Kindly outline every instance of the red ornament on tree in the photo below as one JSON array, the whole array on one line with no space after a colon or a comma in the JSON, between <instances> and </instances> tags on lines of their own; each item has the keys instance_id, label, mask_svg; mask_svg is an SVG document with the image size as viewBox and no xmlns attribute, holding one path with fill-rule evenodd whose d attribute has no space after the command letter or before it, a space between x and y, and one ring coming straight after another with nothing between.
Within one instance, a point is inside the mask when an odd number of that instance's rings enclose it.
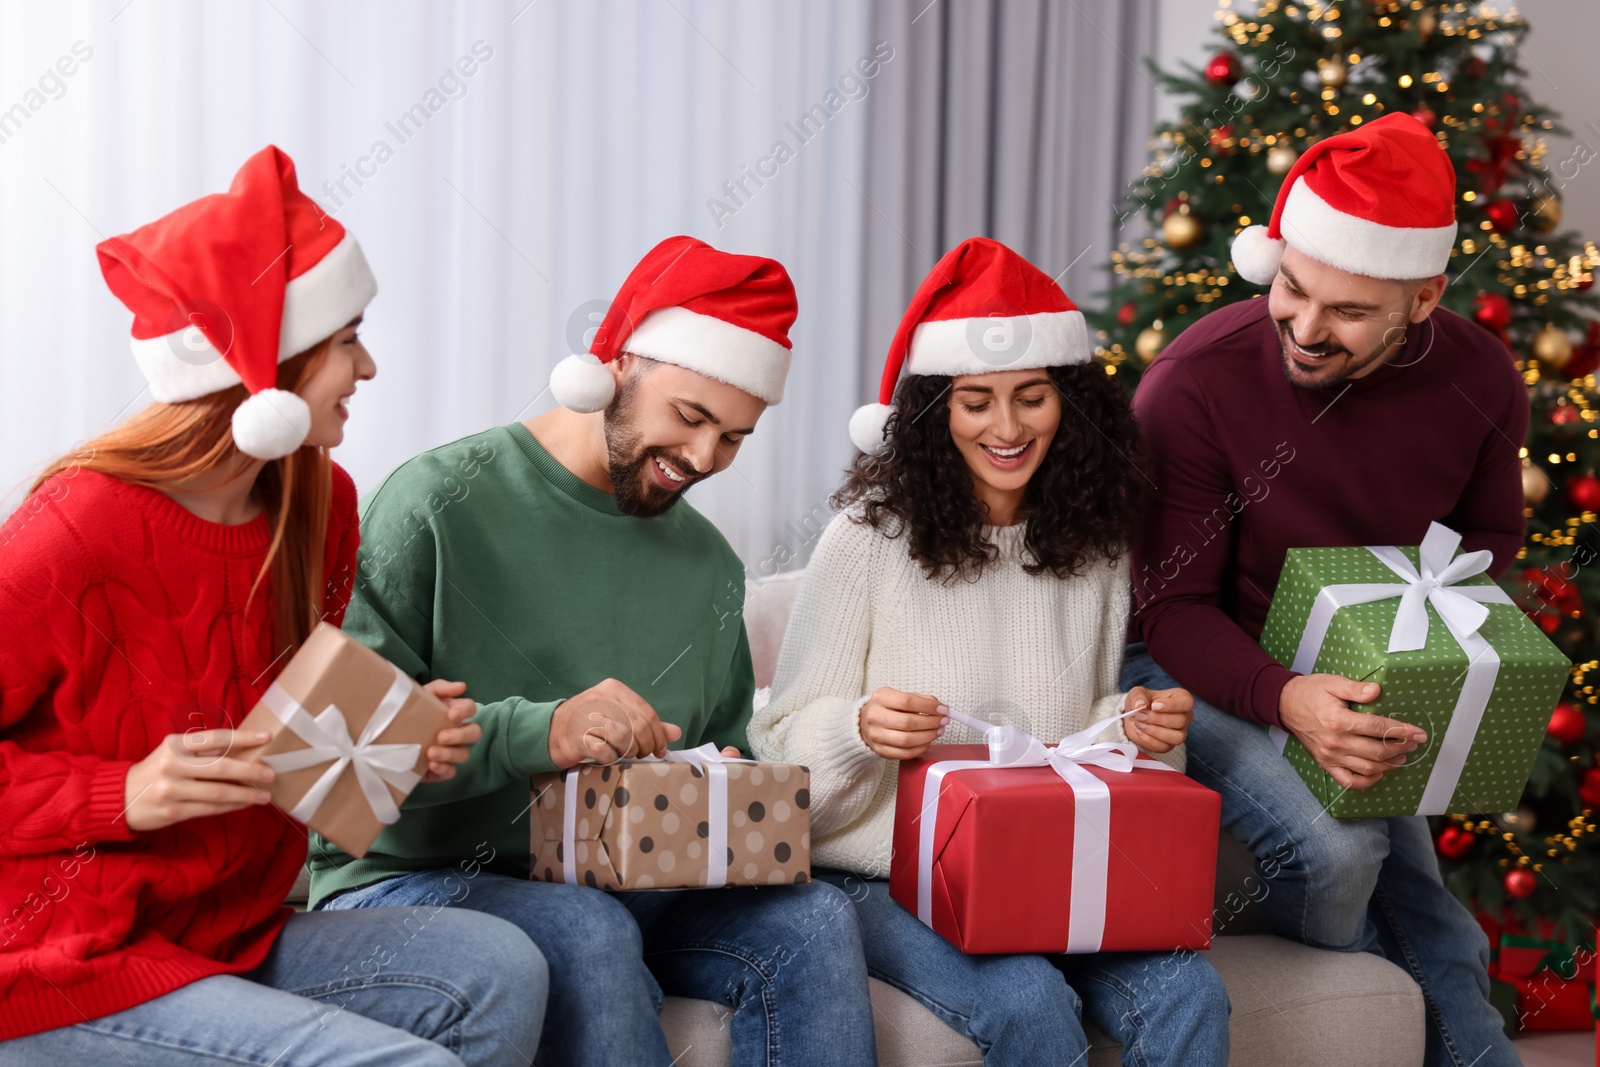
<instances>
[{"instance_id":1,"label":"red ornament on tree","mask_svg":"<svg viewBox=\"0 0 1600 1067\"><path fill-rule=\"evenodd\" d=\"M1552 411L1548 420L1554 425L1561 426L1570 425L1581 421L1581 413L1575 404L1558 404Z\"/></svg>"},{"instance_id":2,"label":"red ornament on tree","mask_svg":"<svg viewBox=\"0 0 1600 1067\"><path fill-rule=\"evenodd\" d=\"M1516 228L1520 214L1515 204L1509 200L1497 199L1489 202L1484 208L1485 214L1495 231L1501 233L1506 233Z\"/></svg>"},{"instance_id":3,"label":"red ornament on tree","mask_svg":"<svg viewBox=\"0 0 1600 1067\"><path fill-rule=\"evenodd\" d=\"M1117 322L1124 327L1132 325L1136 318L1136 307L1133 301L1128 301L1119 308L1117 314Z\"/></svg>"},{"instance_id":4,"label":"red ornament on tree","mask_svg":"<svg viewBox=\"0 0 1600 1067\"><path fill-rule=\"evenodd\" d=\"M1206 80L1214 84L1225 85L1230 85L1239 79L1240 63L1236 56L1230 53L1219 53L1210 60L1205 69L1204 73Z\"/></svg>"},{"instance_id":5,"label":"red ornament on tree","mask_svg":"<svg viewBox=\"0 0 1600 1067\"><path fill-rule=\"evenodd\" d=\"M1437 121L1437 116L1435 112L1424 105L1418 107L1411 113L1413 118L1415 118L1430 130L1434 129Z\"/></svg>"},{"instance_id":6,"label":"red ornament on tree","mask_svg":"<svg viewBox=\"0 0 1600 1067\"><path fill-rule=\"evenodd\" d=\"M1441 828L1436 838L1436 849L1441 857L1456 862L1464 860L1476 847L1476 835L1455 822Z\"/></svg>"},{"instance_id":7,"label":"red ornament on tree","mask_svg":"<svg viewBox=\"0 0 1600 1067\"><path fill-rule=\"evenodd\" d=\"M1209 142L1212 148L1224 152L1230 147L1225 143L1233 137L1234 132L1231 125L1225 124L1211 130L1209 136Z\"/></svg>"},{"instance_id":8,"label":"red ornament on tree","mask_svg":"<svg viewBox=\"0 0 1600 1067\"><path fill-rule=\"evenodd\" d=\"M1504 888L1509 895L1515 898L1524 899L1532 895L1537 885L1537 879L1533 872L1525 868L1518 867L1507 872L1503 880Z\"/></svg>"},{"instance_id":9,"label":"red ornament on tree","mask_svg":"<svg viewBox=\"0 0 1600 1067\"><path fill-rule=\"evenodd\" d=\"M1585 474L1570 479L1566 482L1565 491L1569 504L1580 511L1593 512L1600 511L1600 479L1591 474Z\"/></svg>"},{"instance_id":10,"label":"red ornament on tree","mask_svg":"<svg viewBox=\"0 0 1600 1067\"><path fill-rule=\"evenodd\" d=\"M1582 740L1586 731L1586 724L1583 711L1576 705L1569 703L1561 703L1556 706L1546 731L1563 744L1572 744Z\"/></svg>"},{"instance_id":11,"label":"red ornament on tree","mask_svg":"<svg viewBox=\"0 0 1600 1067\"><path fill-rule=\"evenodd\" d=\"M1487 70L1484 61L1476 56L1472 56L1462 65L1462 74L1468 78L1482 78Z\"/></svg>"},{"instance_id":12,"label":"red ornament on tree","mask_svg":"<svg viewBox=\"0 0 1600 1067\"><path fill-rule=\"evenodd\" d=\"M1591 767L1584 774L1579 789L1580 800L1584 807L1591 809L1600 809L1600 767Z\"/></svg>"},{"instance_id":13,"label":"red ornament on tree","mask_svg":"<svg viewBox=\"0 0 1600 1067\"><path fill-rule=\"evenodd\" d=\"M1474 317L1477 322L1493 332L1497 333L1507 328L1511 322L1512 308L1510 302L1502 293L1480 292L1474 300Z\"/></svg>"}]
</instances>

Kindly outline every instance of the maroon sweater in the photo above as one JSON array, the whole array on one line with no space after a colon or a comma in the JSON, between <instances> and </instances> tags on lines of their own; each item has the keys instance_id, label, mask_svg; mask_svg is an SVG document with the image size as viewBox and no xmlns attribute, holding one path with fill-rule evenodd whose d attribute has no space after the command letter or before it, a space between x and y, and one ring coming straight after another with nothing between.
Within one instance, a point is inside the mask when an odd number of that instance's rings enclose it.
<instances>
[{"instance_id":1,"label":"maroon sweater","mask_svg":"<svg viewBox=\"0 0 1600 1067\"><path fill-rule=\"evenodd\" d=\"M1171 343L1143 375L1133 403L1158 488L1132 554L1136 612L1132 626L1159 665L1197 697L1247 719L1277 724L1280 691L1294 674L1257 645L1288 547L1419 544L1431 521L1440 521L1463 535L1463 550L1491 549L1496 576L1512 564L1525 529L1519 455L1531 416L1527 392L1503 344L1476 324L1443 309L1410 330L1406 347L1390 365L1321 392L1294 388L1282 375L1281 352L1265 297L1233 304L1207 315Z\"/></svg>"}]
</instances>

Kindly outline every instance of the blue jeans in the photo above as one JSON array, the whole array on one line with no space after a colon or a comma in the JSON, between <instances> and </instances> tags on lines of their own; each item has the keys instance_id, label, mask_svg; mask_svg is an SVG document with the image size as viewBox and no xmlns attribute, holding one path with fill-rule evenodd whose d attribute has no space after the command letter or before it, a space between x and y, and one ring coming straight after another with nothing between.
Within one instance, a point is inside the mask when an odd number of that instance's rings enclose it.
<instances>
[{"instance_id":1,"label":"blue jeans","mask_svg":"<svg viewBox=\"0 0 1600 1067\"><path fill-rule=\"evenodd\" d=\"M1268 891L1259 904L1274 933L1318 948L1377 953L1408 971L1423 993L1427 1016L1426 1064L1487 1067L1521 1063L1488 999L1488 942L1474 918L1443 885L1426 820L1418 816L1339 820L1329 816L1261 727L1197 700L1187 744L1188 774L1222 795L1222 826L1257 856L1257 871ZM1155 663L1142 642L1126 647L1121 687L1171 688L1179 685Z\"/></svg>"},{"instance_id":2,"label":"blue jeans","mask_svg":"<svg viewBox=\"0 0 1600 1067\"><path fill-rule=\"evenodd\" d=\"M0 1043L0 1066L98 1064L108 1067L197 1067L214 1064L256 1064L277 1067L527 1067L535 1053L544 1015L545 963L529 940L511 925L489 917L440 909L379 909L360 914L293 914L266 960L248 975L207 977L129 1009L83 1023Z\"/></svg>"},{"instance_id":3,"label":"blue jeans","mask_svg":"<svg viewBox=\"0 0 1600 1067\"><path fill-rule=\"evenodd\" d=\"M1085 955L969 955L956 948L889 896L888 883L840 871L818 870L817 879L839 886L854 902L860 917L869 974L902 990L980 1047L986 1067L1079 1067L1087 1061L1088 1044L1081 1020L1085 1017L1124 1045L1122 1062L1130 1067L1161 1064L1221 1067L1228 1062L1230 1007L1224 983L1199 953L1104 953Z\"/></svg>"},{"instance_id":4,"label":"blue jeans","mask_svg":"<svg viewBox=\"0 0 1600 1067\"><path fill-rule=\"evenodd\" d=\"M674 1062L658 1018L663 994L708 1000L725 1006L734 1067L869 1067L877 1060L859 926L848 900L834 887L814 882L792 886L608 893L586 887L526 880L481 871L471 880L453 869L408 874L341 894L324 905L332 910L435 901L487 912L513 922L537 944L549 962L550 982L546 1028L540 1044L539 1064L564 1067L667 1067Z\"/></svg>"}]
</instances>

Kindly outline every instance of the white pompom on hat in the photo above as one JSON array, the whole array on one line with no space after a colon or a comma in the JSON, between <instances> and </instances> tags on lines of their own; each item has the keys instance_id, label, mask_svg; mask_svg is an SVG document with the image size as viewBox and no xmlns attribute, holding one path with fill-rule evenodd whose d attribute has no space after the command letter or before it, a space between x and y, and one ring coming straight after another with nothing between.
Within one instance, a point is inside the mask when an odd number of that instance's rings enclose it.
<instances>
[{"instance_id":1,"label":"white pompom on hat","mask_svg":"<svg viewBox=\"0 0 1600 1067\"><path fill-rule=\"evenodd\" d=\"M1455 173L1449 157L1426 126L1410 115L1394 113L1310 145L1298 158L1282 183L1268 225L1249 225L1234 238L1230 255L1237 273L1247 281L1266 286L1276 278L1286 245L1320 262L1351 273L1383 279L1410 280L1431 277L1445 271L1456 240Z\"/></svg>"},{"instance_id":2,"label":"white pompom on hat","mask_svg":"<svg viewBox=\"0 0 1600 1067\"><path fill-rule=\"evenodd\" d=\"M587 353L565 356L552 371L549 388L559 404L582 413L603 410L612 400L615 379L607 365L626 352L677 365L737 387L770 404L780 403L793 350L788 335L798 312L793 285L783 265L770 258L726 253L689 236L674 236L659 243L634 267L611 303Z\"/></svg>"},{"instance_id":3,"label":"white pompom on hat","mask_svg":"<svg viewBox=\"0 0 1600 1067\"><path fill-rule=\"evenodd\" d=\"M887 356L877 402L857 408L849 422L850 439L863 453L880 454L888 450L887 424L893 412L894 392L901 376L978 374L1084 363L1093 356L1083 314L1050 277L1007 246L988 238L970 238L949 251L923 280L901 320Z\"/></svg>"},{"instance_id":4,"label":"white pompom on hat","mask_svg":"<svg viewBox=\"0 0 1600 1067\"><path fill-rule=\"evenodd\" d=\"M226 193L203 197L133 232L104 240L97 248L102 273L114 294L134 313L131 347L156 401L176 404L243 384L251 394L232 414L234 443L243 453L266 461L289 455L304 444L313 420L308 405L298 394L277 388L277 365L331 336L359 316L377 292L376 282L355 238L298 189L293 160L270 144L245 162Z\"/></svg>"}]
</instances>

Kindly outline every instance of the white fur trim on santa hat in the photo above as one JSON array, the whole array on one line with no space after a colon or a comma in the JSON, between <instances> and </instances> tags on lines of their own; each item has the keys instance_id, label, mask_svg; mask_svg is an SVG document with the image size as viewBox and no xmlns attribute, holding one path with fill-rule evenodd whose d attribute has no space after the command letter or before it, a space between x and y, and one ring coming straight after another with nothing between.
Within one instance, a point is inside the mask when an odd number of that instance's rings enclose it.
<instances>
[{"instance_id":1,"label":"white fur trim on santa hat","mask_svg":"<svg viewBox=\"0 0 1600 1067\"><path fill-rule=\"evenodd\" d=\"M320 260L286 285L278 357L281 362L307 350L340 330L361 314L377 293L377 283L354 235L347 232L343 239Z\"/></svg>"},{"instance_id":2,"label":"white fur trim on santa hat","mask_svg":"<svg viewBox=\"0 0 1600 1067\"><path fill-rule=\"evenodd\" d=\"M923 321L914 330L904 370L905 374L954 376L1086 363L1092 356L1084 317L1078 310L1008 317L970 318Z\"/></svg>"},{"instance_id":3,"label":"white fur trim on santa hat","mask_svg":"<svg viewBox=\"0 0 1600 1067\"><path fill-rule=\"evenodd\" d=\"M1250 225L1234 237L1230 247L1231 260L1236 271L1244 280L1261 285L1271 284L1275 280L1285 247L1284 241L1269 237L1267 227L1260 225Z\"/></svg>"},{"instance_id":4,"label":"white fur trim on santa hat","mask_svg":"<svg viewBox=\"0 0 1600 1067\"><path fill-rule=\"evenodd\" d=\"M261 391L251 396L235 409L231 419L234 444L244 453L257 459L272 460L291 454L304 444L311 427L311 412L305 400L293 392L274 388Z\"/></svg>"},{"instance_id":5,"label":"white fur trim on santa hat","mask_svg":"<svg viewBox=\"0 0 1600 1067\"><path fill-rule=\"evenodd\" d=\"M554 399L561 405L573 411L584 412L601 411L609 405L615 393L615 381L609 368L590 353L570 355L561 360L552 371L549 384Z\"/></svg>"},{"instance_id":6,"label":"white fur trim on santa hat","mask_svg":"<svg viewBox=\"0 0 1600 1067\"><path fill-rule=\"evenodd\" d=\"M376 281L353 235L348 234L316 264L286 284L278 356L279 363L305 351L337 332L362 313L377 291ZM133 354L150 387L152 399L169 404L191 400L240 384L241 377L197 328L191 326L160 337L131 340Z\"/></svg>"},{"instance_id":7,"label":"white fur trim on santa hat","mask_svg":"<svg viewBox=\"0 0 1600 1067\"><path fill-rule=\"evenodd\" d=\"M860 406L852 415L849 421L849 437L859 450L870 455L880 454L888 450L886 435L886 424L893 411L892 406L876 403Z\"/></svg>"},{"instance_id":8,"label":"white fur trim on santa hat","mask_svg":"<svg viewBox=\"0 0 1600 1067\"><path fill-rule=\"evenodd\" d=\"M737 387L770 404L780 403L792 354L790 349L760 334L712 316L700 314L678 306L650 311L622 344L623 351L676 365Z\"/></svg>"},{"instance_id":9,"label":"white fur trim on santa hat","mask_svg":"<svg viewBox=\"0 0 1600 1067\"><path fill-rule=\"evenodd\" d=\"M1456 223L1438 227L1391 227L1341 212L1322 199L1301 177L1291 187L1280 218L1279 229L1287 243L1301 253L1340 270L1375 278L1408 280L1428 278L1445 272L1457 235Z\"/></svg>"}]
</instances>

